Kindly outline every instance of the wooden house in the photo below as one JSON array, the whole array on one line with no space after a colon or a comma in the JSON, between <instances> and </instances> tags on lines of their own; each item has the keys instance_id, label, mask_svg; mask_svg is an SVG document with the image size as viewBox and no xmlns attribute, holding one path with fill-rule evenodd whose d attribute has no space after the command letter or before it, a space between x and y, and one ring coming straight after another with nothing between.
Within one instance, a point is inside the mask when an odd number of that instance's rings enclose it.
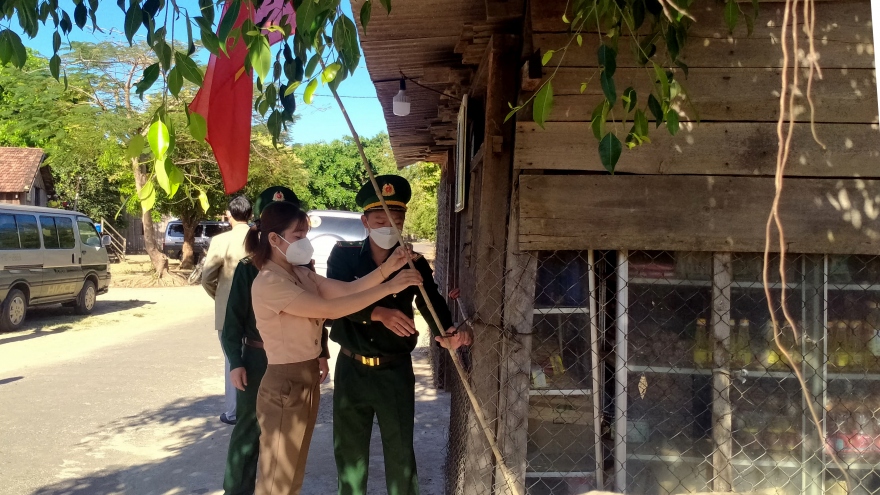
<instances>
[{"instance_id":1,"label":"wooden house","mask_svg":"<svg viewBox=\"0 0 880 495\"><path fill-rule=\"evenodd\" d=\"M585 32L582 46L571 45L554 79L555 107L542 130L528 107L505 123L510 106L524 102L557 65L558 52L541 68L541 56L568 43L565 0L394 0L388 16L376 5L366 31L359 25L364 56L386 116L393 151L401 167L425 159L442 164L436 271L441 288L461 287L463 312L472 319L477 339L469 354L470 378L520 492L505 480L465 401L452 408L448 493L580 494L596 488L643 494L731 491L778 493L844 493L847 475L853 489L869 494L880 488L880 312L880 167L880 141L870 2L864 0L817 1L816 36L823 76L813 84L816 142L804 98L797 99L795 130L780 209L788 254L784 284L773 256L769 291L778 317L783 287L800 337L783 327L781 352L776 345L761 272L767 220L773 198L782 57L779 46L783 2L761 0L751 36L743 26L730 35L723 16L724 2L696 0L690 10L696 18L683 57L690 73L675 76L686 86L691 105L678 107L681 129L675 136L652 128L650 144L624 151L613 176L603 169L590 125L592 111L603 97L596 76L599 34ZM617 88L632 86L645 101L653 75L622 49L617 61ZM404 75L413 111L403 118L392 114L392 100ZM819 429L810 421L810 405L818 412ZM352 0L355 13L363 0Z\"/></svg>"},{"instance_id":2,"label":"wooden house","mask_svg":"<svg viewBox=\"0 0 880 495\"><path fill-rule=\"evenodd\" d=\"M45 155L42 149L29 148L0 147L0 203L17 204L35 206L46 206L49 198L54 195L54 181L48 166L42 166Z\"/></svg>"}]
</instances>

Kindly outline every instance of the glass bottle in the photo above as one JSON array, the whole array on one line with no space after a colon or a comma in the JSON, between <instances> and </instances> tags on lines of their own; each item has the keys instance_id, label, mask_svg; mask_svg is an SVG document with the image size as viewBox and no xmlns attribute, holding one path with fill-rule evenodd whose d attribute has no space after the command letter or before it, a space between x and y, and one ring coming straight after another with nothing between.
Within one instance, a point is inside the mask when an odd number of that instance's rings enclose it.
<instances>
[{"instance_id":1,"label":"glass bottle","mask_svg":"<svg viewBox=\"0 0 880 495\"><path fill-rule=\"evenodd\" d=\"M864 329L867 335L867 349L870 355L871 362L867 365L874 371L880 370L880 304L876 301L869 301L868 304L869 311L865 322Z\"/></svg>"},{"instance_id":2,"label":"glass bottle","mask_svg":"<svg viewBox=\"0 0 880 495\"><path fill-rule=\"evenodd\" d=\"M735 323L735 329L733 335L733 344L731 352L733 361L735 366L745 368L751 364L752 356L750 345L750 321L744 318Z\"/></svg>"},{"instance_id":3,"label":"glass bottle","mask_svg":"<svg viewBox=\"0 0 880 495\"><path fill-rule=\"evenodd\" d=\"M780 361L780 356L777 349L774 337L774 327L772 319L768 319L764 327L764 349L763 349L759 360L761 365L767 370L778 368Z\"/></svg>"},{"instance_id":4,"label":"glass bottle","mask_svg":"<svg viewBox=\"0 0 880 495\"><path fill-rule=\"evenodd\" d=\"M707 321L705 318L701 318L696 321L694 348L694 363L697 368L705 368L711 366L712 358L712 351L710 347L710 341Z\"/></svg>"},{"instance_id":5,"label":"glass bottle","mask_svg":"<svg viewBox=\"0 0 880 495\"><path fill-rule=\"evenodd\" d=\"M851 361L849 353L848 332L846 321L835 321L833 326L829 324L829 332L830 330L828 351L830 356L829 363L831 366L840 370L849 366Z\"/></svg>"},{"instance_id":6,"label":"glass bottle","mask_svg":"<svg viewBox=\"0 0 880 495\"><path fill-rule=\"evenodd\" d=\"M867 339L865 339L863 329L863 322L859 320L851 320L848 324L848 350L851 357L851 365L858 370L864 371L868 360L867 358L870 354L867 348Z\"/></svg>"}]
</instances>

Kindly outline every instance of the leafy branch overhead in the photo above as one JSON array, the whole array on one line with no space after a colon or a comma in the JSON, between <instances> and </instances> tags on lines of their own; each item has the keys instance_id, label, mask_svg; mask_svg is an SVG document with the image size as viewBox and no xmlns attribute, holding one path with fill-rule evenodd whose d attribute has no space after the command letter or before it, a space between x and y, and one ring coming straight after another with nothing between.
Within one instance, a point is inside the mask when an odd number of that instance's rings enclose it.
<instances>
[{"instance_id":1,"label":"leafy branch overhead","mask_svg":"<svg viewBox=\"0 0 880 495\"><path fill-rule=\"evenodd\" d=\"M276 147L287 125L293 121L296 108L296 91L301 90L304 103L311 104L319 85L327 85L334 90L357 69L361 57L356 26L351 18L342 13L339 0L292 0L293 12L289 15L267 16L258 20L254 14L263 4L257 0L198 0L198 11L191 11L172 0L117 0L116 5L124 14L123 32L130 46L145 38L153 59L143 70L133 89L137 96L162 100L142 136L130 136L129 154L142 151L145 136L153 161L156 184L172 197L183 181L179 168L175 165L174 126L169 117L173 107L187 114L186 126L196 141L203 142L210 133L204 116L190 110L182 97L192 93L184 91L186 83L200 88L206 74L193 57L197 47L196 32L202 46L217 57L229 57L233 49L246 48L244 67L235 77L256 77L257 94L252 108L265 122ZM70 3L57 0L0 0L0 64L23 68L29 56L19 32L32 39L42 30L53 30L53 53L48 64L52 77L67 84L67 73L63 61L62 43L74 29L99 30L99 0L74 0ZM373 0L366 0L358 13L365 30L373 13ZM139 195L145 210L151 204L146 186ZM385 11L391 13L391 0L379 0ZM21 29L10 29L15 19ZM186 29L179 29L182 20Z\"/></svg>"},{"instance_id":2,"label":"leafy branch overhead","mask_svg":"<svg viewBox=\"0 0 880 495\"><path fill-rule=\"evenodd\" d=\"M688 10L695 0L570 0L560 21L568 26L568 40L562 47L545 51L539 60L545 74L539 89L515 106L511 103L505 122L525 108L531 108L533 121L542 128L551 118L554 100L553 82L569 50L584 50L584 36L598 37L595 73L587 80L580 83L580 93L584 93L590 84L596 79L601 89L602 98L591 114L591 129L598 144L598 154L601 164L613 174L624 146L630 149L650 142L648 116L653 117L656 129L663 125L672 136L679 131L679 108L682 103L689 104L682 82L688 75L688 67L682 58L688 43L688 32L694 21ZM622 38L631 50L638 65L644 69L644 77L652 82L650 94L640 96L632 86L620 91L615 79ZM743 18L750 36L758 11L758 0L752 0L750 11L746 13L738 0L725 0L723 13L725 23L732 34Z\"/></svg>"}]
</instances>

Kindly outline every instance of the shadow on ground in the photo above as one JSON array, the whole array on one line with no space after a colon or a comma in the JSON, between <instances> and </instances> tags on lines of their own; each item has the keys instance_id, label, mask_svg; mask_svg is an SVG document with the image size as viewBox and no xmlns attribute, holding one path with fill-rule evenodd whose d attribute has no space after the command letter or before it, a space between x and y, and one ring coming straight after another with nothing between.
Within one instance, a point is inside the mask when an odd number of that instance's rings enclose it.
<instances>
[{"instance_id":1,"label":"shadow on ground","mask_svg":"<svg viewBox=\"0 0 880 495\"><path fill-rule=\"evenodd\" d=\"M218 395L209 397L180 399L161 408L137 415L125 417L103 426L84 439L76 448L86 450L89 456L104 458L110 463L117 463L118 467L112 466L97 472L48 485L34 491L32 495L160 494L171 493L204 494L218 490L222 482L222 471L231 429L213 421L215 412L223 401ZM131 460L131 456L136 461L151 457L155 459L133 465L118 465Z\"/></svg>"},{"instance_id":2,"label":"shadow on ground","mask_svg":"<svg viewBox=\"0 0 880 495\"><path fill-rule=\"evenodd\" d=\"M23 326L17 332L0 333L0 345L29 340L35 338L62 333L73 329L75 325L86 319L102 315L108 315L118 312L134 309L157 303L149 301L133 300L123 301L111 300L109 301L99 301L90 315L77 315L72 308L63 306L59 304L50 306L29 308Z\"/></svg>"}]
</instances>

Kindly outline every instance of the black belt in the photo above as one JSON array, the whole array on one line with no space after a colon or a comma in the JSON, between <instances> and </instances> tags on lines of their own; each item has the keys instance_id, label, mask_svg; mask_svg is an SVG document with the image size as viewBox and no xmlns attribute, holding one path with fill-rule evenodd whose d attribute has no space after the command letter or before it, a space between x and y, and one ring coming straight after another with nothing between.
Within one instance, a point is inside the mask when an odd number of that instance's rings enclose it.
<instances>
[{"instance_id":1,"label":"black belt","mask_svg":"<svg viewBox=\"0 0 880 495\"><path fill-rule=\"evenodd\" d=\"M373 367L392 363L400 360L405 357L409 357L409 354L401 354L389 356L375 357L366 357L352 352L344 348L340 348L341 354L345 355L366 366Z\"/></svg>"},{"instance_id":2,"label":"black belt","mask_svg":"<svg viewBox=\"0 0 880 495\"><path fill-rule=\"evenodd\" d=\"M243 340L244 345L255 348L260 349L264 349L264 344L262 341L256 340L246 337L244 337Z\"/></svg>"}]
</instances>

